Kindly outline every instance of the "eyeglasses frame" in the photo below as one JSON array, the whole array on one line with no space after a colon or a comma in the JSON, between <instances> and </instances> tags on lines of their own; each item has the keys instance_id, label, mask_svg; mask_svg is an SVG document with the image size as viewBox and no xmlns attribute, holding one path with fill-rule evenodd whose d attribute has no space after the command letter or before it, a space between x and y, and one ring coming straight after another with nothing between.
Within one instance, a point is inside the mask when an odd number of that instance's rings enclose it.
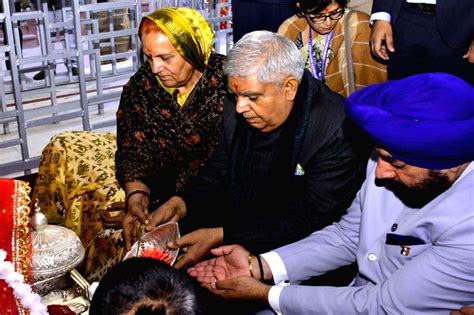
<instances>
[{"instance_id":1,"label":"eyeglasses frame","mask_svg":"<svg viewBox=\"0 0 474 315\"><path fill-rule=\"evenodd\" d=\"M325 14L317 14L313 15L308 13L305 13L305 17L315 24L324 24L328 17L331 21L335 21L339 20L343 17L345 12L345 8L341 7L331 13ZM321 21L315 21L316 18L323 18L323 20ZM336 18L333 18L333 16L338 15L340 14L340 16Z\"/></svg>"}]
</instances>

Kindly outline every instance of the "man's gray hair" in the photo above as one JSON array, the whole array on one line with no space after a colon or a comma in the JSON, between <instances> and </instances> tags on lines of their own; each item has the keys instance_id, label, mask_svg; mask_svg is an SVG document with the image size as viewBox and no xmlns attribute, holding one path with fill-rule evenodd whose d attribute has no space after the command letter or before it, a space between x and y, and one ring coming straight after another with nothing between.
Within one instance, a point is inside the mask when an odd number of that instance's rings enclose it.
<instances>
[{"instance_id":1,"label":"man's gray hair","mask_svg":"<svg viewBox=\"0 0 474 315\"><path fill-rule=\"evenodd\" d=\"M296 78L300 82L304 73L305 64L300 53L294 43L287 38L278 34L267 31L254 31L243 36L233 47L230 51L224 64L224 70L225 74L231 77L246 77L251 74L256 73L258 81L265 83L272 83L279 86L285 78L290 75Z\"/></svg>"}]
</instances>

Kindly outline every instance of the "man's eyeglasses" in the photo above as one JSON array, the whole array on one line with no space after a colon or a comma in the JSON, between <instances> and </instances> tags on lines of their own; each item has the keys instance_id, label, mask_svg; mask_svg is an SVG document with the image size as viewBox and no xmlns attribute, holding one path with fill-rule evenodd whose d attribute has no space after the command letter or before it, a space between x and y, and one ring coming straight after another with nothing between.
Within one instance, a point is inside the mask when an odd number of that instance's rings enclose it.
<instances>
[{"instance_id":1,"label":"man's eyeglasses","mask_svg":"<svg viewBox=\"0 0 474 315\"><path fill-rule=\"evenodd\" d=\"M306 13L306 17L310 19L312 23L319 24L321 24L325 22L327 18L328 18L333 21L337 21L343 17L345 11L344 8L340 8L327 14L312 14Z\"/></svg>"}]
</instances>

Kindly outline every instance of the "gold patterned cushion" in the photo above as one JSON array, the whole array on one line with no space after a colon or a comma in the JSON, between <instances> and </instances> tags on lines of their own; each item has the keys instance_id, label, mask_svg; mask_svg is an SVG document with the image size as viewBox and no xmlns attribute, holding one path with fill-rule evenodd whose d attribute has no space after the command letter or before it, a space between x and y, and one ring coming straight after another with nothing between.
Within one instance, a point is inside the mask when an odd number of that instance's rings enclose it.
<instances>
[{"instance_id":1,"label":"gold patterned cushion","mask_svg":"<svg viewBox=\"0 0 474 315\"><path fill-rule=\"evenodd\" d=\"M118 202L123 202L125 198L124 192L120 187L115 177L115 164L114 159L116 148L116 139L114 134L83 131L74 131L59 134L53 137L42 153L37 179L35 184L34 197L38 199L41 208L48 218L50 224L60 224L73 230L80 238L86 250L86 257L83 265L86 278L90 281L98 280L105 272L111 266L122 257L121 230L107 230L103 228L99 213L106 210L109 205Z\"/></svg>"}]
</instances>

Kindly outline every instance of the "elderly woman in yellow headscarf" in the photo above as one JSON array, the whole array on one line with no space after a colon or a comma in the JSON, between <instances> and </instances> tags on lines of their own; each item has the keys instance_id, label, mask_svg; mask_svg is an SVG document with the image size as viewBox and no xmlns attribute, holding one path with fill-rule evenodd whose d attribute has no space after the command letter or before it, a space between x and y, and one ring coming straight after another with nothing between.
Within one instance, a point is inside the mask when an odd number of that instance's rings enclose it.
<instances>
[{"instance_id":1,"label":"elderly woman in yellow headscarf","mask_svg":"<svg viewBox=\"0 0 474 315\"><path fill-rule=\"evenodd\" d=\"M148 214L173 195L194 176L210 157L216 148L221 132L223 99L227 91L227 82L221 66L225 57L212 52L213 33L209 24L197 11L187 8L162 8L141 19L139 33L148 62L143 65L124 87L117 115L117 136L116 175L121 185L126 191L126 207L128 211L123 223L127 250L130 246L130 240L134 231L133 224L137 218L143 223L147 220Z\"/></svg>"}]
</instances>

